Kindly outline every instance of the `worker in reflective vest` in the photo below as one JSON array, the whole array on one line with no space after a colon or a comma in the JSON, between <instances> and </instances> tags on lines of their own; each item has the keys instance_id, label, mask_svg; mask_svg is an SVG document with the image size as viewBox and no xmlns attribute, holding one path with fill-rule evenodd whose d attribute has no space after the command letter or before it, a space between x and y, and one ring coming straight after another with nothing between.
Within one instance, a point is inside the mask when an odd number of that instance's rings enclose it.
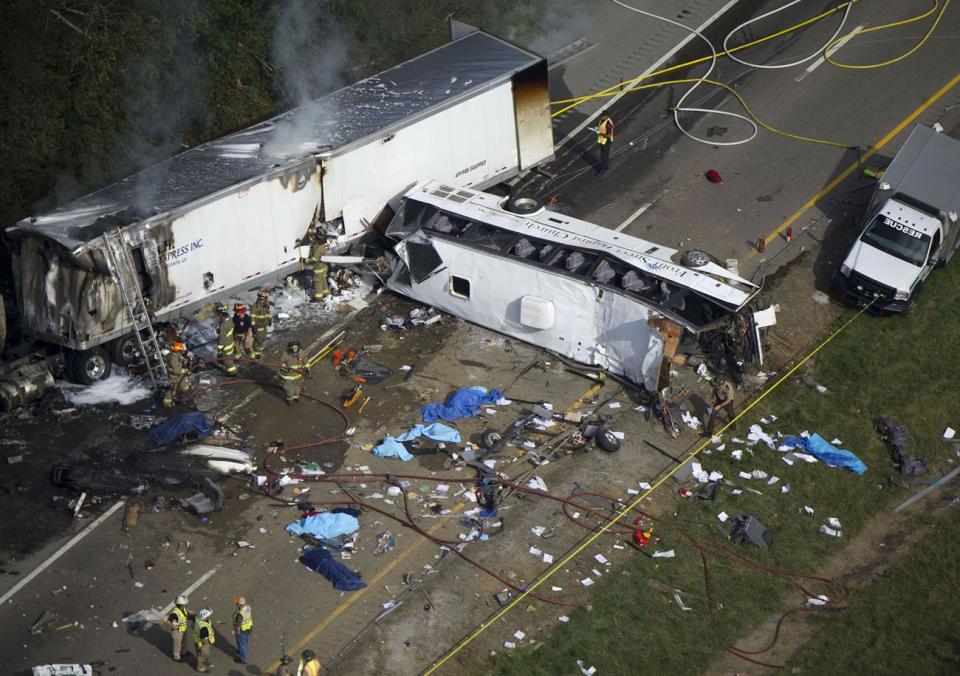
<instances>
[{"instance_id":1,"label":"worker in reflective vest","mask_svg":"<svg viewBox=\"0 0 960 676\"><path fill-rule=\"evenodd\" d=\"M308 373L306 365L299 353L301 348L299 342L293 341L288 344L287 353L283 355L281 362L280 375L287 405L291 405L299 399L302 386L302 379Z\"/></svg>"},{"instance_id":2,"label":"worker in reflective vest","mask_svg":"<svg viewBox=\"0 0 960 676\"><path fill-rule=\"evenodd\" d=\"M205 608L198 612L197 618L194 624L193 639L197 654L197 671L203 673L208 671L213 666L209 661L210 654L212 645L215 643L215 633L212 624L209 619L212 615L212 610Z\"/></svg>"},{"instance_id":3,"label":"worker in reflective vest","mask_svg":"<svg viewBox=\"0 0 960 676\"><path fill-rule=\"evenodd\" d=\"M255 359L260 359L265 348L268 329L272 324L272 318L270 310L269 293L265 290L259 290L257 296L257 300L253 306L251 315L253 334L253 339L252 354Z\"/></svg>"},{"instance_id":4,"label":"worker in reflective vest","mask_svg":"<svg viewBox=\"0 0 960 676\"><path fill-rule=\"evenodd\" d=\"M165 358L167 373L167 387L164 391L162 403L164 407L171 407L178 401L182 401L192 388L189 378L190 370L188 364L188 354L186 350L186 346L183 342L177 341L172 343Z\"/></svg>"},{"instance_id":5,"label":"worker in reflective vest","mask_svg":"<svg viewBox=\"0 0 960 676\"><path fill-rule=\"evenodd\" d=\"M301 658L298 667L298 676L319 676L321 665L315 654L312 650L307 649L302 652Z\"/></svg>"},{"instance_id":6,"label":"worker in reflective vest","mask_svg":"<svg viewBox=\"0 0 960 676\"><path fill-rule=\"evenodd\" d=\"M190 614L187 607L188 603L188 598L184 595L180 595L176 598L174 607L168 615L166 620L172 639L172 657L174 661L180 662L181 660L183 642L187 629L188 621Z\"/></svg>"},{"instance_id":7,"label":"worker in reflective vest","mask_svg":"<svg viewBox=\"0 0 960 676\"><path fill-rule=\"evenodd\" d=\"M249 637L253 627L252 616L252 609L247 603L245 597L239 596L234 599L237 609L233 617L234 632L237 646L237 653L234 661L241 664L247 664Z\"/></svg>"},{"instance_id":8,"label":"worker in reflective vest","mask_svg":"<svg viewBox=\"0 0 960 676\"><path fill-rule=\"evenodd\" d=\"M597 175L602 175L609 169L609 159L614 137L614 124L611 118L606 114L601 116L600 121L597 128L598 140L601 155L599 164L597 168Z\"/></svg>"},{"instance_id":9,"label":"worker in reflective vest","mask_svg":"<svg viewBox=\"0 0 960 676\"><path fill-rule=\"evenodd\" d=\"M220 367L228 376L235 376L238 370L234 360L234 356L235 348L233 338L234 332L233 323L230 319L226 306L218 302L216 308L219 319L217 353L218 363Z\"/></svg>"}]
</instances>

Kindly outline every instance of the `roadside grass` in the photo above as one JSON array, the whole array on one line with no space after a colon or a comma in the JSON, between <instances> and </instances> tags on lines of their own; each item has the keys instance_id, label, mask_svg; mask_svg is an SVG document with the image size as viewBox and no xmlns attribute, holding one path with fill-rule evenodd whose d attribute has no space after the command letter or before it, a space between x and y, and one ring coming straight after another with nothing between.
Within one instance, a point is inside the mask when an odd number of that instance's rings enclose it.
<instances>
[{"instance_id":1,"label":"roadside grass","mask_svg":"<svg viewBox=\"0 0 960 676\"><path fill-rule=\"evenodd\" d=\"M875 417L884 413L908 428L916 442L910 454L930 459L933 477L950 469L951 449L939 439L946 425L959 426L956 390L960 365L960 263L933 274L914 311L905 317L885 318L861 317L725 433L723 452L710 445L699 459L706 471L720 470L726 479L715 501L677 500L674 514L661 517L659 549L676 549L675 559L652 559L635 553L621 571L603 576L593 588L589 607L571 613L569 623L557 625L537 648L499 654L495 670L501 674L540 674L575 673L577 658L605 673L697 673L763 619L784 606L786 594L802 583L807 590L839 600L842 593L829 584L795 577L782 577L748 566L727 555L707 553L713 613L708 610L701 554L690 542L735 552L767 568L810 574L857 533L874 514L887 511L913 493L887 483L894 471L889 452L873 431ZM732 443L732 438L746 439L750 425L774 415L778 420L761 426L769 434L819 433L827 440L838 438L868 465L863 476L819 463L784 464L782 454L761 444ZM757 516L774 536L773 546L766 550L750 545L735 547L726 537L716 515L725 510L731 517L748 512ZM936 604L929 622L948 622L955 630L958 616L947 604ZM682 611L671 595L651 588L650 580L680 588L690 611ZM739 479L738 472L758 469L780 478L779 484ZM952 574L939 567L919 571L909 568L917 585L934 582L936 575ZM829 516L841 520L843 538L832 538L818 531ZM884 642L885 625L877 621L871 642ZM859 667L877 662L873 654L861 654ZM740 462L730 456L735 448L745 451ZM747 490L734 497L734 488L760 490L761 496ZM609 535L588 551L611 544ZM824 619L823 628L830 632L834 619ZM659 490L670 491L677 487L671 480ZM956 650L935 652L947 660ZM923 672L944 672L942 664ZM813 516L804 513L804 505L814 509Z\"/></svg>"},{"instance_id":2,"label":"roadside grass","mask_svg":"<svg viewBox=\"0 0 960 676\"><path fill-rule=\"evenodd\" d=\"M960 639L956 636L959 624L957 601L960 596L960 577L956 573L956 563L960 555L960 521L954 513L939 522L930 538L924 542L887 577L872 584L851 600L845 613L829 619L815 618L818 634L790 664L802 673L862 673L869 664L872 672L886 674L935 674L960 673Z\"/></svg>"}]
</instances>

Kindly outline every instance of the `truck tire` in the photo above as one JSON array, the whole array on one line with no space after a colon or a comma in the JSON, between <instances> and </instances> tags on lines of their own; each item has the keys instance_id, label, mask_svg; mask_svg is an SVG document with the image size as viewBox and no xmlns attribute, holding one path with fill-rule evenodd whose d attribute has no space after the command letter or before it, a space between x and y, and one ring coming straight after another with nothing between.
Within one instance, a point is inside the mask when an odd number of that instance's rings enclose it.
<instances>
[{"instance_id":1,"label":"truck tire","mask_svg":"<svg viewBox=\"0 0 960 676\"><path fill-rule=\"evenodd\" d=\"M598 447L605 452L612 453L619 451L621 446L621 441L615 436L613 432L607 429L603 429L596 434L595 441Z\"/></svg>"},{"instance_id":2,"label":"truck tire","mask_svg":"<svg viewBox=\"0 0 960 676\"><path fill-rule=\"evenodd\" d=\"M133 332L112 340L108 345L109 356L112 362L116 365L127 368L141 358L140 350L135 336Z\"/></svg>"},{"instance_id":3,"label":"truck tire","mask_svg":"<svg viewBox=\"0 0 960 676\"><path fill-rule=\"evenodd\" d=\"M77 383L85 385L90 385L109 376L112 368L112 364L106 349L98 346L90 349L74 352L71 356L69 362L69 373L72 380Z\"/></svg>"},{"instance_id":4,"label":"truck tire","mask_svg":"<svg viewBox=\"0 0 960 676\"><path fill-rule=\"evenodd\" d=\"M515 213L525 215L532 214L542 209L544 205L536 198L521 196L519 197L513 197L507 200L505 206L505 210Z\"/></svg>"}]
</instances>

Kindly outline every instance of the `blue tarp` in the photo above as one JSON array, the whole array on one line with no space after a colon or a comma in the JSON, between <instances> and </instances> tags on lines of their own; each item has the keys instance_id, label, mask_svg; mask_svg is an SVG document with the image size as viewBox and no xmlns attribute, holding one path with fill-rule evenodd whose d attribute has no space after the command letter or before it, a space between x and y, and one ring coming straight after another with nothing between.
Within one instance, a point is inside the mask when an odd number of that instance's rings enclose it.
<instances>
[{"instance_id":1,"label":"blue tarp","mask_svg":"<svg viewBox=\"0 0 960 676\"><path fill-rule=\"evenodd\" d=\"M321 513L308 516L287 526L286 531L292 534L299 535L307 534L322 539L331 539L343 534L354 533L359 527L359 523L356 517L345 513Z\"/></svg>"},{"instance_id":2,"label":"blue tarp","mask_svg":"<svg viewBox=\"0 0 960 676\"><path fill-rule=\"evenodd\" d=\"M163 422L150 429L148 433L150 437L157 446L162 446L170 443L182 436L191 432L195 433L197 439L204 438L213 434L213 429L202 412L189 412L172 416Z\"/></svg>"},{"instance_id":3,"label":"blue tarp","mask_svg":"<svg viewBox=\"0 0 960 676\"><path fill-rule=\"evenodd\" d=\"M504 396L500 390L492 389L488 392L485 388L477 386L458 390L449 396L444 404L432 403L423 407L422 412L423 420L429 424L441 419L450 421L477 415L481 406L495 403Z\"/></svg>"},{"instance_id":4,"label":"blue tarp","mask_svg":"<svg viewBox=\"0 0 960 676\"><path fill-rule=\"evenodd\" d=\"M342 591L355 591L366 587L360 576L338 561L334 560L330 552L325 549L319 548L306 548L299 559L301 563L312 570L321 574L332 583L335 589Z\"/></svg>"},{"instance_id":5,"label":"blue tarp","mask_svg":"<svg viewBox=\"0 0 960 676\"><path fill-rule=\"evenodd\" d=\"M413 457L402 443L392 436L387 436L381 443L372 449L372 455L379 457L395 457L403 461L410 461Z\"/></svg>"},{"instance_id":6,"label":"blue tarp","mask_svg":"<svg viewBox=\"0 0 960 676\"><path fill-rule=\"evenodd\" d=\"M847 468L859 474L866 472L867 467L855 454L848 450L837 448L815 433L809 437L802 437L788 436L784 441L784 445L801 449L830 466Z\"/></svg>"},{"instance_id":7,"label":"blue tarp","mask_svg":"<svg viewBox=\"0 0 960 676\"><path fill-rule=\"evenodd\" d=\"M461 439L458 429L439 423L435 423L428 425L416 424L410 430L397 437L388 436L377 446L372 449L373 455L380 457L396 457L403 461L409 461L413 457L407 450L401 442L408 441L423 436L436 441L459 443Z\"/></svg>"}]
</instances>

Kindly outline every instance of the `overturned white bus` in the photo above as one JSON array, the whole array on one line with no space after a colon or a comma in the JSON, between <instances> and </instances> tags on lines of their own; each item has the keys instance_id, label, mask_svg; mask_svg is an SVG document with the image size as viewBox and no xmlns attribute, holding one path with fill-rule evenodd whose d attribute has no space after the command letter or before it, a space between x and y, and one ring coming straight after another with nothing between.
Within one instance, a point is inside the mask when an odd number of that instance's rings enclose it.
<instances>
[{"instance_id":1,"label":"overturned white bus","mask_svg":"<svg viewBox=\"0 0 960 676\"><path fill-rule=\"evenodd\" d=\"M722 326L743 309L760 290L755 284L729 272L706 256L682 256L679 251L516 200L509 202L484 192L433 182L409 190L385 234L396 242L388 288L472 322L556 352L581 363L595 365L650 389L656 389L664 362L665 334L677 340L685 330L697 335Z\"/></svg>"}]
</instances>

